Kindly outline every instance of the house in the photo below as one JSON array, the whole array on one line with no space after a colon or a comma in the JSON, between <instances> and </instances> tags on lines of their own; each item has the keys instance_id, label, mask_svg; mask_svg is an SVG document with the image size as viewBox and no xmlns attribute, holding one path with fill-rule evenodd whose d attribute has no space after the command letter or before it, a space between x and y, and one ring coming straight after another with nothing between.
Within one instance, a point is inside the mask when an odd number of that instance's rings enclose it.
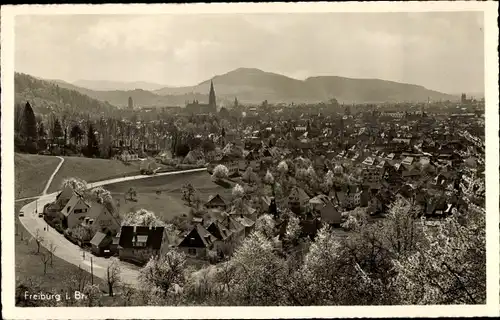
<instances>
[{"instance_id":1,"label":"house","mask_svg":"<svg viewBox=\"0 0 500 320\"><path fill-rule=\"evenodd\" d=\"M164 241L167 238L163 235L165 231L164 227L127 226L121 226L118 248L120 260L132 262L140 264L144 264L153 256L159 254Z\"/></svg>"},{"instance_id":2,"label":"house","mask_svg":"<svg viewBox=\"0 0 500 320\"><path fill-rule=\"evenodd\" d=\"M375 159L371 157L367 157L362 163L365 165L370 166L372 166L374 163Z\"/></svg>"},{"instance_id":3,"label":"house","mask_svg":"<svg viewBox=\"0 0 500 320\"><path fill-rule=\"evenodd\" d=\"M234 217L230 216L225 216L220 222L232 233L231 237L231 241L233 245L236 245L240 243L244 239L245 235L245 226L236 220Z\"/></svg>"},{"instance_id":4,"label":"house","mask_svg":"<svg viewBox=\"0 0 500 320\"><path fill-rule=\"evenodd\" d=\"M253 230L255 225L255 221L247 217L242 215L243 216L237 217L234 219L239 223L244 226L245 229L244 236L245 237L249 236Z\"/></svg>"},{"instance_id":5,"label":"house","mask_svg":"<svg viewBox=\"0 0 500 320\"><path fill-rule=\"evenodd\" d=\"M215 220L206 224L206 230L216 238L213 242L213 249L221 256L228 255L232 253L231 239L232 233L229 229L224 226L220 221Z\"/></svg>"},{"instance_id":6,"label":"house","mask_svg":"<svg viewBox=\"0 0 500 320\"><path fill-rule=\"evenodd\" d=\"M339 226L341 222L341 213L334 207L333 203L329 200L327 196L322 195L313 198L308 202L313 205L313 212L319 213L322 223L331 224L329 225Z\"/></svg>"},{"instance_id":7,"label":"house","mask_svg":"<svg viewBox=\"0 0 500 320\"><path fill-rule=\"evenodd\" d=\"M181 242L178 244L178 248L189 256L197 258L203 259L207 257L207 251L212 249L217 238L213 235L201 224L197 222L193 227L183 238Z\"/></svg>"},{"instance_id":8,"label":"house","mask_svg":"<svg viewBox=\"0 0 500 320\"><path fill-rule=\"evenodd\" d=\"M389 153L385 158L388 160L394 160L395 154L393 153Z\"/></svg>"},{"instance_id":9,"label":"house","mask_svg":"<svg viewBox=\"0 0 500 320\"><path fill-rule=\"evenodd\" d=\"M59 210L63 208L73 196L74 194L74 192L72 188L68 186L67 186L57 195L56 199L55 204L61 208Z\"/></svg>"},{"instance_id":10,"label":"house","mask_svg":"<svg viewBox=\"0 0 500 320\"><path fill-rule=\"evenodd\" d=\"M110 256L117 252L112 250L113 237L109 234L108 234L98 231L90 241L92 253L97 256Z\"/></svg>"},{"instance_id":11,"label":"house","mask_svg":"<svg viewBox=\"0 0 500 320\"><path fill-rule=\"evenodd\" d=\"M211 196L207 202L205 203L205 207L208 209L215 209L226 210L227 206L228 206L222 197L218 194L214 195L216 196Z\"/></svg>"},{"instance_id":12,"label":"house","mask_svg":"<svg viewBox=\"0 0 500 320\"><path fill-rule=\"evenodd\" d=\"M234 156L224 155L218 163L223 165L226 166L229 172L228 173L229 176L235 176L239 174L240 165L239 162L240 158Z\"/></svg>"},{"instance_id":13,"label":"house","mask_svg":"<svg viewBox=\"0 0 500 320\"><path fill-rule=\"evenodd\" d=\"M289 194L288 199L288 203L290 207L291 208L300 209L304 207L310 199L310 198L307 194L302 188L298 187L293 187Z\"/></svg>"},{"instance_id":14,"label":"house","mask_svg":"<svg viewBox=\"0 0 500 320\"><path fill-rule=\"evenodd\" d=\"M204 165L205 163L205 158L202 151L200 150L191 150L186 156L183 160L182 163L186 164L197 165Z\"/></svg>"},{"instance_id":15,"label":"house","mask_svg":"<svg viewBox=\"0 0 500 320\"><path fill-rule=\"evenodd\" d=\"M120 229L120 224L107 207L99 203L93 202L88 212L87 213L87 217L90 217L94 221L92 226L95 231L107 233L109 231L113 235L117 234Z\"/></svg>"},{"instance_id":16,"label":"house","mask_svg":"<svg viewBox=\"0 0 500 320\"><path fill-rule=\"evenodd\" d=\"M166 150L164 151L163 151L156 156L156 159L160 162L164 164L171 164L174 162L174 158L172 153L170 150Z\"/></svg>"},{"instance_id":17,"label":"house","mask_svg":"<svg viewBox=\"0 0 500 320\"><path fill-rule=\"evenodd\" d=\"M412 165L414 161L414 157L411 157L409 156L402 160L401 165L405 165L403 166L408 167L412 166Z\"/></svg>"},{"instance_id":18,"label":"house","mask_svg":"<svg viewBox=\"0 0 500 320\"><path fill-rule=\"evenodd\" d=\"M135 153L129 152L128 150L124 150L120 156L119 157L121 160L126 162L131 161L135 161L139 159L138 155Z\"/></svg>"},{"instance_id":19,"label":"house","mask_svg":"<svg viewBox=\"0 0 500 320\"><path fill-rule=\"evenodd\" d=\"M84 219L87 215L88 212L91 207L89 203L80 194L75 192L75 193L64 207L60 210L62 224L63 228L72 228L80 224Z\"/></svg>"},{"instance_id":20,"label":"house","mask_svg":"<svg viewBox=\"0 0 500 320\"><path fill-rule=\"evenodd\" d=\"M384 166L382 168L378 165L376 166L368 166L364 168L363 169L363 182L369 184L376 183L380 182L381 179L385 170Z\"/></svg>"}]
</instances>

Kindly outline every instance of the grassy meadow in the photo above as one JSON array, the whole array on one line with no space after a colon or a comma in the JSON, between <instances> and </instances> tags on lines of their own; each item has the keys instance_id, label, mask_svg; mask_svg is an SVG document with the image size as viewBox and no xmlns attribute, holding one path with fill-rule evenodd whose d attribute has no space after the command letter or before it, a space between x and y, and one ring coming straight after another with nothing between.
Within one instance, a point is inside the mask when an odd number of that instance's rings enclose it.
<instances>
[{"instance_id":1,"label":"grassy meadow","mask_svg":"<svg viewBox=\"0 0 500 320\"><path fill-rule=\"evenodd\" d=\"M189 209L182 199L182 188L186 183L191 183L198 193L203 202L207 201L210 195L220 194L224 199L229 199L231 192L230 188L224 188L213 182L210 175L206 172L196 172L190 173L166 176L156 176L146 179L128 181L104 186L111 192L113 197L118 204L120 213L123 214L143 208L152 211L159 217L169 220L176 216L189 213ZM125 193L132 187L137 193L136 201L125 200Z\"/></svg>"},{"instance_id":2,"label":"grassy meadow","mask_svg":"<svg viewBox=\"0 0 500 320\"><path fill-rule=\"evenodd\" d=\"M60 161L57 157L49 156L14 153L15 193L15 198L17 199L37 196L41 194L48 180Z\"/></svg>"}]
</instances>

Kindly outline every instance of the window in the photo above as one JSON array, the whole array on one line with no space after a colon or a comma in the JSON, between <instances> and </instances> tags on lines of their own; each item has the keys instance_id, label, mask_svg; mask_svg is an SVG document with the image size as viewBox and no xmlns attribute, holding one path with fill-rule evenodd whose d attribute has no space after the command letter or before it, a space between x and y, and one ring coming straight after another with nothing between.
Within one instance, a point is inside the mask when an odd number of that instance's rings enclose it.
<instances>
[{"instance_id":1,"label":"window","mask_svg":"<svg viewBox=\"0 0 500 320\"><path fill-rule=\"evenodd\" d=\"M191 255L196 255L196 249L192 248L188 248L188 254Z\"/></svg>"}]
</instances>

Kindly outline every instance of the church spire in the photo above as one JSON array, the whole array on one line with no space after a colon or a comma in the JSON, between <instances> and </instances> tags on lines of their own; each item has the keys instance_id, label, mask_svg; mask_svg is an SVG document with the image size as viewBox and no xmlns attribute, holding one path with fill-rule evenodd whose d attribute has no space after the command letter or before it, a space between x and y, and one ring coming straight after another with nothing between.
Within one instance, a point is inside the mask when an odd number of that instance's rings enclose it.
<instances>
[{"instance_id":1,"label":"church spire","mask_svg":"<svg viewBox=\"0 0 500 320\"><path fill-rule=\"evenodd\" d=\"M213 107L217 106L216 105L216 98L213 83L213 81L211 81L209 96L209 105Z\"/></svg>"}]
</instances>

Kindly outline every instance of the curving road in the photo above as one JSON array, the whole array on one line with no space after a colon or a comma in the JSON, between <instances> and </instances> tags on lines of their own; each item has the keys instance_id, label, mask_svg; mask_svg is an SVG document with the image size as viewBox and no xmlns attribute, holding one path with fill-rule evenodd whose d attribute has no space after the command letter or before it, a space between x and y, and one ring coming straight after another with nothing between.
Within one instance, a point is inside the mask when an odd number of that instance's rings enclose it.
<instances>
[{"instance_id":1,"label":"curving road","mask_svg":"<svg viewBox=\"0 0 500 320\"><path fill-rule=\"evenodd\" d=\"M64 161L63 159L49 180L42 195L38 197L34 197L36 200L25 205L21 209L24 213L24 217L19 217L20 221L29 233L34 236L38 232L43 235L44 239L43 246L48 247L50 243L56 244L57 248L54 254L58 257L84 269L91 273L91 258L92 256L93 272L94 276L105 279L107 266L114 260L118 260L121 268L121 280L126 283L133 285L137 285L137 279L139 272L139 268L128 263L120 261L115 257L108 258L96 257L86 252L84 254L81 248L67 240L64 236L48 225L37 213L43 210L44 205L54 201L58 193L45 194L53 178ZM172 172L159 173L152 176L142 175L111 179L101 181L88 184L90 188L121 182L134 180L145 179L159 176L174 175L186 173L206 171L206 168L195 169ZM15 201L23 200L22 198Z\"/></svg>"}]
</instances>

